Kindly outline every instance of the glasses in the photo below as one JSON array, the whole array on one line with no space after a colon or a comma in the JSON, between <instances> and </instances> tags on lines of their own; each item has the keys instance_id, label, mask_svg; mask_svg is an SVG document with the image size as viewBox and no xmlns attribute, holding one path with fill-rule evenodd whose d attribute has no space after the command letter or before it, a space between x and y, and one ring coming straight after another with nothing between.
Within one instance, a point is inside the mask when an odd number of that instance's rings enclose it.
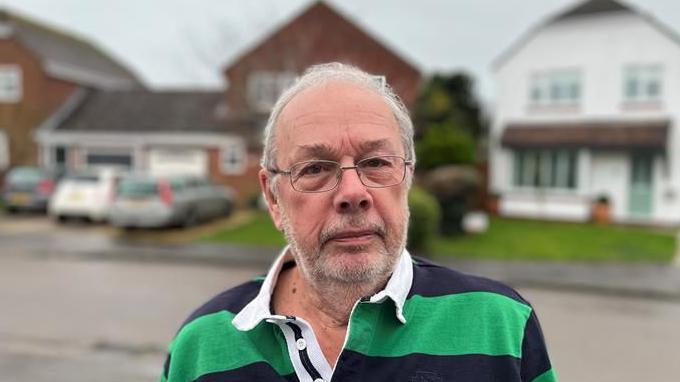
<instances>
[{"instance_id":1,"label":"glasses","mask_svg":"<svg viewBox=\"0 0 680 382\"><path fill-rule=\"evenodd\" d=\"M313 160L296 163L287 170L269 169L269 171L275 174L288 175L293 189L299 192L316 193L329 191L337 187L342 177L343 170L355 169L362 184L367 187L374 188L383 188L398 185L405 179L406 167L414 163L399 156L374 156L356 162L355 166L341 166L339 162L324 160Z\"/></svg>"}]
</instances>

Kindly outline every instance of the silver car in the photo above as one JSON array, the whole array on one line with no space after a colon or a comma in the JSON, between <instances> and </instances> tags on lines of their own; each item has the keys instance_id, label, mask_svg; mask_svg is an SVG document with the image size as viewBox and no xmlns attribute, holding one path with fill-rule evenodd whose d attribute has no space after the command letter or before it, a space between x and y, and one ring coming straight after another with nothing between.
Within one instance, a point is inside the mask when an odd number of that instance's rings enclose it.
<instances>
[{"instance_id":1,"label":"silver car","mask_svg":"<svg viewBox=\"0 0 680 382\"><path fill-rule=\"evenodd\" d=\"M129 176L121 180L117 188L113 204L110 213L110 223L116 226L126 228L147 228L181 226L187 227L212 218L229 215L233 208L233 194L231 190L225 187L212 184L206 179L198 177L181 176L167 177Z\"/></svg>"}]
</instances>

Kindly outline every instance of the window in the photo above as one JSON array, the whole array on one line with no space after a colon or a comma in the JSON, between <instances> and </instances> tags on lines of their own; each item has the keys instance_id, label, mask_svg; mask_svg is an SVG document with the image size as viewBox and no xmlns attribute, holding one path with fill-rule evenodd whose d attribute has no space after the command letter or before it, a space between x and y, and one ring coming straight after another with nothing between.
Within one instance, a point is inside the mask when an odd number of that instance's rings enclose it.
<instances>
[{"instance_id":1,"label":"window","mask_svg":"<svg viewBox=\"0 0 680 382\"><path fill-rule=\"evenodd\" d=\"M662 89L662 67L654 65L646 66L635 65L624 68L623 79L623 86L624 100L628 102L635 102L656 101L660 100Z\"/></svg>"},{"instance_id":2,"label":"window","mask_svg":"<svg viewBox=\"0 0 680 382\"><path fill-rule=\"evenodd\" d=\"M221 150L220 157L221 170L224 174L237 175L241 174L245 171L246 163L246 151L242 144L232 144L225 147Z\"/></svg>"},{"instance_id":3,"label":"window","mask_svg":"<svg viewBox=\"0 0 680 382\"><path fill-rule=\"evenodd\" d=\"M21 68L17 65L0 65L0 103L14 103L19 101L22 96L22 77Z\"/></svg>"},{"instance_id":4,"label":"window","mask_svg":"<svg viewBox=\"0 0 680 382\"><path fill-rule=\"evenodd\" d=\"M529 95L531 104L536 105L571 105L579 103L581 95L581 77L579 72L575 70L562 70L552 72L538 73L531 76L530 93Z\"/></svg>"},{"instance_id":5,"label":"window","mask_svg":"<svg viewBox=\"0 0 680 382\"><path fill-rule=\"evenodd\" d=\"M292 85L296 78L296 74L291 72L256 71L249 76L247 86L247 93L249 102L252 108L258 111L268 112L275 103L278 98L288 87Z\"/></svg>"},{"instance_id":6,"label":"window","mask_svg":"<svg viewBox=\"0 0 680 382\"><path fill-rule=\"evenodd\" d=\"M559 189L576 189L577 165L576 160L577 156L576 151L572 150L562 149L547 150L519 150L515 151L514 162L514 185L520 187Z\"/></svg>"}]
</instances>

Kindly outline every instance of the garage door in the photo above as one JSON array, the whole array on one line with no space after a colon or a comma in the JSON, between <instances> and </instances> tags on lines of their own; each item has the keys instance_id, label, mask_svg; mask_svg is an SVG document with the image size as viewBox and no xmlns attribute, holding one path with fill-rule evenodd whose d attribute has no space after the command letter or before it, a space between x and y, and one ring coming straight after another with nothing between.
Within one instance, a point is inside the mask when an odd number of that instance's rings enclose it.
<instances>
[{"instance_id":1,"label":"garage door","mask_svg":"<svg viewBox=\"0 0 680 382\"><path fill-rule=\"evenodd\" d=\"M154 175L178 175L176 174L208 176L208 164L206 152L201 149L162 148L162 149L157 148L149 150L148 158L149 172Z\"/></svg>"}]
</instances>

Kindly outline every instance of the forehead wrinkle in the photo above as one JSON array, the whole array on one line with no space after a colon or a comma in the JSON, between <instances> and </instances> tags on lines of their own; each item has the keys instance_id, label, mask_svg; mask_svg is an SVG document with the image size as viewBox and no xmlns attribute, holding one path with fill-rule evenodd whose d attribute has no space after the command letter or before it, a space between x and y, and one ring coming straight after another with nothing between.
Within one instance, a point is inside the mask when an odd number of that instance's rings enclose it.
<instances>
[{"instance_id":1,"label":"forehead wrinkle","mask_svg":"<svg viewBox=\"0 0 680 382\"><path fill-rule=\"evenodd\" d=\"M324 143L318 143L314 144L300 144L296 145L293 154L294 162L296 158L306 159L309 158L324 158L335 157L339 155L339 149Z\"/></svg>"}]
</instances>

